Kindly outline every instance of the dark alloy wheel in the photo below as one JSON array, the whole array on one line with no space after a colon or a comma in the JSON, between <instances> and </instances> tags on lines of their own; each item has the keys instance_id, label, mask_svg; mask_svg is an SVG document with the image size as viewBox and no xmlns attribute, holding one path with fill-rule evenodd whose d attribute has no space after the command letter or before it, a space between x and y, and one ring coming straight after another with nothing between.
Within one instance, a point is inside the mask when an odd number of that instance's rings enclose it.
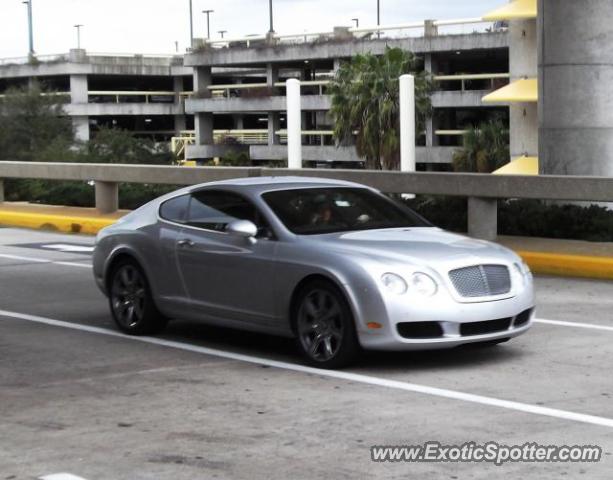
<instances>
[{"instance_id":1,"label":"dark alloy wheel","mask_svg":"<svg viewBox=\"0 0 613 480\"><path fill-rule=\"evenodd\" d=\"M139 335L156 333L162 330L166 325L167 321L158 310L154 303L146 277L138 264L131 260L124 260L114 267L110 279L110 291L109 299L112 315L119 329L128 334Z\"/></svg>"},{"instance_id":2,"label":"dark alloy wheel","mask_svg":"<svg viewBox=\"0 0 613 480\"><path fill-rule=\"evenodd\" d=\"M342 293L333 285L322 281L316 281L304 288L299 295L295 312L295 322L298 344L310 364L322 368L338 368L353 362L359 350L359 346L351 311Z\"/></svg>"}]
</instances>

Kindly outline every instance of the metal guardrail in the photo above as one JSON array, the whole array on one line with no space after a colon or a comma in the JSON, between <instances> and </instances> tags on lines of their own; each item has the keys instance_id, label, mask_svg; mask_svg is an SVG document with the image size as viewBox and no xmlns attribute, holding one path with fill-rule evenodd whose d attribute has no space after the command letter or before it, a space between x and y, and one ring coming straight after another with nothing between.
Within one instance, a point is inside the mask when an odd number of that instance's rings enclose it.
<instances>
[{"instance_id":1,"label":"metal guardrail","mask_svg":"<svg viewBox=\"0 0 613 480\"><path fill-rule=\"evenodd\" d=\"M102 212L110 212L118 209L118 183L136 183L189 185L211 181L245 177L268 176L308 176L352 181L368 185L388 193L406 193L468 197L468 231L472 236L488 239L496 238L497 231L497 199L516 198L578 201L613 202L613 178L603 177L499 175L418 172L412 173L381 171L322 169L302 169L298 170L249 167L187 167L140 165L52 163L1 161L0 166L0 201L3 200L2 179L29 178L56 180L96 181L96 206Z\"/></svg>"}]
</instances>

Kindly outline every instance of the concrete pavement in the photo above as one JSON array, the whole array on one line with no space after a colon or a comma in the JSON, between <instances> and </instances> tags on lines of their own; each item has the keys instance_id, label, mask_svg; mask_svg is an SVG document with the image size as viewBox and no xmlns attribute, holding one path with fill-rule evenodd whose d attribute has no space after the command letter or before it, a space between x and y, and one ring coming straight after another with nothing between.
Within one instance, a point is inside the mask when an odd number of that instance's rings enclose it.
<instances>
[{"instance_id":1,"label":"concrete pavement","mask_svg":"<svg viewBox=\"0 0 613 480\"><path fill-rule=\"evenodd\" d=\"M442 389L613 419L613 384L609 376L613 331L599 328L613 326L613 282L537 277L538 318L590 325L594 328L537 323L527 335L492 349L464 348L450 351L392 354L370 353L346 373L357 374L352 380L241 361L197 350L202 347L264 360L300 364L291 341L175 320L159 339L176 342L193 351L75 329L84 326L115 332L106 303L92 281L89 253L48 249L45 245L92 245L93 237L57 234L0 228L0 311L0 406L0 478L29 479L64 471L88 479L105 479L282 478L489 478L500 474L514 478L610 478L612 445L611 427L366 383L365 378ZM601 444L606 455L598 464L506 464L500 468L489 464L371 463L369 446L385 444L420 444L431 439L445 444L496 441L500 443ZM69 322L65 327L17 318L6 311Z\"/></svg>"}]
</instances>

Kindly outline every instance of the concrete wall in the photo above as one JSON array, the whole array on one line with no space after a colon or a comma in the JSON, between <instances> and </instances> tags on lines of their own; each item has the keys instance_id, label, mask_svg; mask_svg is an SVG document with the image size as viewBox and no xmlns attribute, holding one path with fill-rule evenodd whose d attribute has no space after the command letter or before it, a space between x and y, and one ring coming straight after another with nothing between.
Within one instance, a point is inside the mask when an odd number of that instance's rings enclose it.
<instances>
[{"instance_id":1,"label":"concrete wall","mask_svg":"<svg viewBox=\"0 0 613 480\"><path fill-rule=\"evenodd\" d=\"M540 144L540 167L543 174L568 174L613 176L613 30L610 25L613 14L613 2L609 0L539 0L540 22L539 48Z\"/></svg>"},{"instance_id":2,"label":"concrete wall","mask_svg":"<svg viewBox=\"0 0 613 480\"><path fill-rule=\"evenodd\" d=\"M238 66L265 65L269 63L290 62L309 60L316 60L348 58L358 53L370 52L376 54L382 54L387 47L398 47L418 53L504 48L508 46L507 34L503 32L454 35L446 35L418 38L384 39L369 39L333 40L316 43L312 42L298 45L282 44L271 46L261 46L250 48L238 46L234 47L217 49L210 48L185 56L185 66L209 65L214 66Z\"/></svg>"}]
</instances>

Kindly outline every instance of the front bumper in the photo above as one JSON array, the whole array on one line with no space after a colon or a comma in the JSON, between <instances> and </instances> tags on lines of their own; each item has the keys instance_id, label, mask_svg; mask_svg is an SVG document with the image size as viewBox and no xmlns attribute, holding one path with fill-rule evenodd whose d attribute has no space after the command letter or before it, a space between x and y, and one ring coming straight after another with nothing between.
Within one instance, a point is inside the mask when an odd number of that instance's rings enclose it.
<instances>
[{"instance_id":1,"label":"front bumper","mask_svg":"<svg viewBox=\"0 0 613 480\"><path fill-rule=\"evenodd\" d=\"M515 337L524 333L532 326L535 302L532 282L506 298L469 303L459 302L449 294L442 292L428 299L399 296L394 297L383 295L382 308L361 310L369 316L362 316L358 328L358 336L360 343L365 349L380 350L418 350L451 348L465 344L501 340ZM382 327L378 329L368 329L368 322L378 322Z\"/></svg>"}]
</instances>

